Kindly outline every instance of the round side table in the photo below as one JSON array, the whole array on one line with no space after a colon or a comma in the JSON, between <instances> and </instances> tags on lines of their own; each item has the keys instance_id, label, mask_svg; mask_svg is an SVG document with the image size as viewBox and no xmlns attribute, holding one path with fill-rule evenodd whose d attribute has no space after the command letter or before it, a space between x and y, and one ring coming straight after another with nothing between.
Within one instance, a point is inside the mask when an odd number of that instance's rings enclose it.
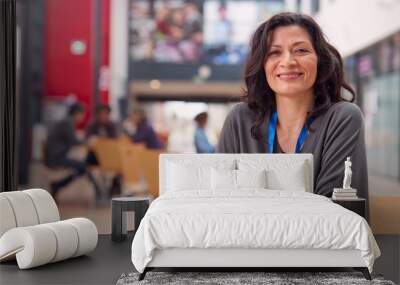
<instances>
[{"instance_id":1,"label":"round side table","mask_svg":"<svg viewBox=\"0 0 400 285\"><path fill-rule=\"evenodd\" d=\"M126 216L125 212L130 211L135 212L135 233L139 226L140 222L144 216L149 206L150 202L150 198L146 197L118 197L116 198L112 198L112 236L111 234L112 241L122 241L126 239L127 235L127 225Z\"/></svg>"}]
</instances>

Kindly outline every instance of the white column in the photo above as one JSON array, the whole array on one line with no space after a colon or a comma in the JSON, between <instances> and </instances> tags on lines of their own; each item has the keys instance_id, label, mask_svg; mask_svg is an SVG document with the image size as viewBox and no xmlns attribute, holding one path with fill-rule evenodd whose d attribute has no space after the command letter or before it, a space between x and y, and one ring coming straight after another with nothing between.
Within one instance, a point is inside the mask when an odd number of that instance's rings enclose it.
<instances>
[{"instance_id":1,"label":"white column","mask_svg":"<svg viewBox=\"0 0 400 285\"><path fill-rule=\"evenodd\" d=\"M110 103L112 110L112 118L115 120L120 118L118 102L120 98L126 95L127 90L126 89L128 77L128 64L129 60L128 55L128 7L128 0L111 0L111 17L110 26L111 24L110 33L110 60L111 58L110 67Z\"/></svg>"}]
</instances>

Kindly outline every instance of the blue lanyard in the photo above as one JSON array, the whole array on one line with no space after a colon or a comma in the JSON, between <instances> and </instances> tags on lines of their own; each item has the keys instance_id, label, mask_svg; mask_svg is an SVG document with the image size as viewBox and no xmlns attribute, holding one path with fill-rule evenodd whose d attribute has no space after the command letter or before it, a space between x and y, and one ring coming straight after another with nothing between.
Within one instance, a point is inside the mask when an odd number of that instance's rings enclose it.
<instances>
[{"instance_id":1,"label":"blue lanyard","mask_svg":"<svg viewBox=\"0 0 400 285\"><path fill-rule=\"evenodd\" d=\"M273 153L274 143L276 134L276 130L277 126L278 116L276 111L274 111L270 119L269 123L268 144L269 148L269 153ZM308 134L308 130L307 126L312 124L315 118L311 117L307 120L307 124L303 126L303 127L297 141L296 148L296 153L300 153L305 140Z\"/></svg>"}]
</instances>

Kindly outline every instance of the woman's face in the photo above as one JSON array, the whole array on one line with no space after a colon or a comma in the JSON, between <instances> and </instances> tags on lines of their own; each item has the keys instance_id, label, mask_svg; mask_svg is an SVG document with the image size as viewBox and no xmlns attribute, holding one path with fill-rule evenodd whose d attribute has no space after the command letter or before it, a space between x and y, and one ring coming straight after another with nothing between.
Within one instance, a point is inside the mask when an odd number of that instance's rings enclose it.
<instances>
[{"instance_id":1,"label":"woman's face","mask_svg":"<svg viewBox=\"0 0 400 285\"><path fill-rule=\"evenodd\" d=\"M267 81L272 90L278 95L294 97L302 95L306 93L313 92L313 86L316 80L317 74L317 70L318 58L311 42L310 37L306 30L296 25L281 27L276 28L272 34L271 45L267 53L267 58L264 67Z\"/></svg>"}]
</instances>

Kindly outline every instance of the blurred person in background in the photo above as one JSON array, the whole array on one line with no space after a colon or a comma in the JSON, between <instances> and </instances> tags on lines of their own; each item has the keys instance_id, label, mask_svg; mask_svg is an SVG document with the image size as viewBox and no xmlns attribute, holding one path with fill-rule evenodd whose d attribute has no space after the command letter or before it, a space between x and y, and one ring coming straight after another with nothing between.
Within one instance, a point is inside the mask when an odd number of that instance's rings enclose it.
<instances>
[{"instance_id":1,"label":"blurred person in background","mask_svg":"<svg viewBox=\"0 0 400 285\"><path fill-rule=\"evenodd\" d=\"M194 136L194 141L197 154L198 153L214 153L216 148L212 145L210 143L205 132L205 128L207 124L208 120L208 113L206 112L202 112L197 115L194 119L197 125Z\"/></svg>"},{"instance_id":2,"label":"blurred person in background","mask_svg":"<svg viewBox=\"0 0 400 285\"><path fill-rule=\"evenodd\" d=\"M160 140L158 136L151 125L149 124L145 110L141 106L136 106L133 110L129 115L127 119L124 123L124 129L125 133L129 136L134 143L144 143L147 149L161 149L164 147Z\"/></svg>"},{"instance_id":3,"label":"blurred person in background","mask_svg":"<svg viewBox=\"0 0 400 285\"><path fill-rule=\"evenodd\" d=\"M97 140L102 138L115 139L119 137L120 133L118 126L115 122L112 121L110 116L111 112L111 107L106 104L99 104L96 108L94 119L91 121L86 129L86 136L89 146L92 147L95 145ZM122 177L118 174L113 177L110 189L108 189L108 194L110 197L115 194L119 194L121 191L121 181ZM87 156L86 160L87 166L95 166L99 165L98 160L94 151L90 149ZM92 170L92 175L96 177L96 171Z\"/></svg>"},{"instance_id":4,"label":"blurred person in background","mask_svg":"<svg viewBox=\"0 0 400 285\"><path fill-rule=\"evenodd\" d=\"M96 111L95 116L93 121L91 121L86 129L86 135L87 139L102 137L109 138L118 138L119 132L117 124L111 120L110 116L111 112L110 106L105 104L101 104L96 107Z\"/></svg>"},{"instance_id":5,"label":"blurred person in background","mask_svg":"<svg viewBox=\"0 0 400 285\"><path fill-rule=\"evenodd\" d=\"M51 193L55 199L60 190L77 178L87 173L89 179L92 183L97 195L98 191L97 185L91 174L87 170L85 162L85 159L80 160L71 158L69 154L74 147L86 144L76 136L76 126L84 120L85 114L85 110L82 104L76 103L71 105L68 112L68 116L64 119L55 123L53 127L49 131L47 141L45 147L45 163L50 168L54 168L58 167L69 168L73 170L73 173L62 179L51 184Z\"/></svg>"},{"instance_id":6,"label":"blurred person in background","mask_svg":"<svg viewBox=\"0 0 400 285\"><path fill-rule=\"evenodd\" d=\"M312 153L314 158L314 193L331 197L334 187L341 187L346 158L350 156L355 170L351 186L357 189L360 197L368 199L368 179L364 132L364 122L361 110L354 102L355 93L344 78L343 61L337 49L327 42L319 25L309 16L292 13L281 13L272 17L258 27L252 38L245 70L246 91L244 95L244 102L237 104L227 116L221 134L217 150L223 153ZM348 94L350 98L343 96L345 90Z\"/></svg>"},{"instance_id":7,"label":"blurred person in background","mask_svg":"<svg viewBox=\"0 0 400 285\"><path fill-rule=\"evenodd\" d=\"M89 145L93 146L98 138L116 138L119 136L119 132L117 124L111 120L110 116L111 110L110 106L105 104L100 104L96 107L95 118L91 121L86 129L86 137ZM90 165L98 165L97 160L93 151L89 151L87 159L87 163Z\"/></svg>"}]
</instances>

